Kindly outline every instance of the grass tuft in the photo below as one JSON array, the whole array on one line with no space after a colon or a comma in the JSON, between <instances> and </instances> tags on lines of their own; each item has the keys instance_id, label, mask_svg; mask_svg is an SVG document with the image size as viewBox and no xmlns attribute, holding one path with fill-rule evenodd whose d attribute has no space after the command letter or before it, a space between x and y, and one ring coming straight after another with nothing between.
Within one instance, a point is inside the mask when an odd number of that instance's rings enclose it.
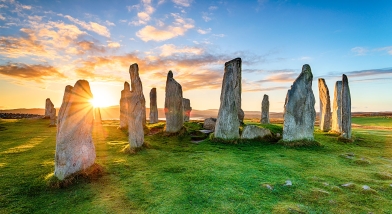
<instances>
[{"instance_id":1,"label":"grass tuft","mask_svg":"<svg viewBox=\"0 0 392 214\"><path fill-rule=\"evenodd\" d=\"M278 144L285 145L283 146L291 148L300 147L320 147L323 145L317 141L313 140L304 139L302 140L288 141L280 140L279 139Z\"/></svg>"}]
</instances>

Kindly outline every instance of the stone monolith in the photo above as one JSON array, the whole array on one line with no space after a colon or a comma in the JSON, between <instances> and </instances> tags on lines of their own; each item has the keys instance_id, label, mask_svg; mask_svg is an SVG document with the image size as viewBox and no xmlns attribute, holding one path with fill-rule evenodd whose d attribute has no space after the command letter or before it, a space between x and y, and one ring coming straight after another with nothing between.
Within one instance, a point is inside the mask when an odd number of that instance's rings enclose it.
<instances>
[{"instance_id":1,"label":"stone monolith","mask_svg":"<svg viewBox=\"0 0 392 214\"><path fill-rule=\"evenodd\" d=\"M47 98L45 104L45 112L44 119L49 119L51 115L52 109L53 107L54 109L54 106L50 99L51 98Z\"/></svg>"},{"instance_id":2,"label":"stone monolith","mask_svg":"<svg viewBox=\"0 0 392 214\"><path fill-rule=\"evenodd\" d=\"M120 129L128 129L128 125L129 121L128 112L129 101L131 96L130 86L128 82L124 82L124 88L121 92L120 105Z\"/></svg>"},{"instance_id":3,"label":"stone monolith","mask_svg":"<svg viewBox=\"0 0 392 214\"><path fill-rule=\"evenodd\" d=\"M312 84L313 76L309 65L303 65L301 74L297 78L294 82L287 94L284 107L283 141L287 141L304 140L302 139L310 140L314 140L314 124L316 115L314 106L315 104L315 100L312 89Z\"/></svg>"},{"instance_id":4,"label":"stone monolith","mask_svg":"<svg viewBox=\"0 0 392 214\"><path fill-rule=\"evenodd\" d=\"M102 121L100 109L99 107L95 107L94 110L94 123L102 123Z\"/></svg>"},{"instance_id":5,"label":"stone monolith","mask_svg":"<svg viewBox=\"0 0 392 214\"><path fill-rule=\"evenodd\" d=\"M158 121L158 116L157 99L156 88L152 88L150 92L150 109L149 118L150 124L157 123Z\"/></svg>"},{"instance_id":6,"label":"stone monolith","mask_svg":"<svg viewBox=\"0 0 392 214\"><path fill-rule=\"evenodd\" d=\"M190 113L192 109L192 107L190 105L190 100L186 98L183 98L183 114L184 122L188 122L190 118Z\"/></svg>"},{"instance_id":7,"label":"stone monolith","mask_svg":"<svg viewBox=\"0 0 392 214\"><path fill-rule=\"evenodd\" d=\"M55 168L54 175L61 180L76 172L84 170L93 165L96 157L95 148L92 139L93 117L93 108L89 101L93 98L88 81L84 80L78 80L73 88L67 85L64 95L62 105L59 112L58 121L58 127L56 139Z\"/></svg>"},{"instance_id":8,"label":"stone monolith","mask_svg":"<svg viewBox=\"0 0 392 214\"><path fill-rule=\"evenodd\" d=\"M263 124L268 124L270 123L269 116L269 99L268 95L264 94L263 99L261 105L261 121L259 121Z\"/></svg>"},{"instance_id":9,"label":"stone monolith","mask_svg":"<svg viewBox=\"0 0 392 214\"><path fill-rule=\"evenodd\" d=\"M331 131L339 133L343 132L342 131L341 127L342 125L342 119L341 115L342 111L341 106L342 98L341 100L342 93L341 95L342 89L342 81L337 81L335 85L334 91L333 110L332 114L332 118L331 123L332 121Z\"/></svg>"},{"instance_id":10,"label":"stone monolith","mask_svg":"<svg viewBox=\"0 0 392 214\"><path fill-rule=\"evenodd\" d=\"M214 137L226 140L231 140L240 138L239 131L240 121L238 115L241 109L241 58L237 58L232 60L225 63L225 67L220 98L220 106L217 120L215 128Z\"/></svg>"},{"instance_id":11,"label":"stone monolith","mask_svg":"<svg viewBox=\"0 0 392 214\"><path fill-rule=\"evenodd\" d=\"M165 92L165 105L164 109L166 118L166 126L165 131L171 133L175 133L179 131L180 131L183 126L184 121L183 116L183 101L182 86L173 78L173 74L172 71L169 71L167 77Z\"/></svg>"},{"instance_id":12,"label":"stone monolith","mask_svg":"<svg viewBox=\"0 0 392 214\"><path fill-rule=\"evenodd\" d=\"M56 110L53 106L51 109L50 116L50 125L48 126L52 127L56 126Z\"/></svg>"},{"instance_id":13,"label":"stone monolith","mask_svg":"<svg viewBox=\"0 0 392 214\"><path fill-rule=\"evenodd\" d=\"M145 100L143 92L142 84L141 80L139 76L139 71L138 64L135 63L130 66L129 70L131 81L131 95L129 101L128 112L129 122L128 126L129 138L129 143L131 148L136 148L142 146L144 142L144 127L146 124L146 115Z\"/></svg>"},{"instance_id":14,"label":"stone monolith","mask_svg":"<svg viewBox=\"0 0 392 214\"><path fill-rule=\"evenodd\" d=\"M331 128L331 111L330 98L329 91L324 79L319 77L318 82L319 93L320 105L320 130L326 132L330 130Z\"/></svg>"},{"instance_id":15,"label":"stone monolith","mask_svg":"<svg viewBox=\"0 0 392 214\"><path fill-rule=\"evenodd\" d=\"M342 110L341 108L342 128L342 137L347 139L351 139L351 98L348 80L347 76L343 74L342 77L342 81L341 104Z\"/></svg>"}]
</instances>

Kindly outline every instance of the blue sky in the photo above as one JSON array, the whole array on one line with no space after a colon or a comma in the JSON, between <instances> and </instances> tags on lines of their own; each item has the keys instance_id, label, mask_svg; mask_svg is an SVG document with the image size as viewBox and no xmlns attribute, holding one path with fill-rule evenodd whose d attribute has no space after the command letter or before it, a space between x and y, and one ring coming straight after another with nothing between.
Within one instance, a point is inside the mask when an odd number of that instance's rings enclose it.
<instances>
[{"instance_id":1,"label":"blue sky","mask_svg":"<svg viewBox=\"0 0 392 214\"><path fill-rule=\"evenodd\" d=\"M20 1L0 0L0 105L0 109L44 107L45 99L50 97L56 107L60 107L65 86L72 85L79 79L89 80L95 98L103 99L106 105L118 105L124 81L129 81L128 67L138 62L146 100L149 107L148 93L152 87L157 87L159 108L164 106L164 90L167 71L172 70L175 78L183 87L184 97L189 98L194 109L219 109L220 86L223 76L224 62L240 56L243 60L242 69L243 86L241 107L245 110L260 110L263 94L269 94L271 111L282 112L287 91L300 72L303 64L310 64L314 76L313 89L316 99L316 110L319 110L317 78L325 78L332 101L334 85L343 73L349 77L353 111L390 111L392 104L391 92L392 68L392 17L390 12L392 1L296 1L292 0L214 1L181 0L133 1Z\"/></svg>"}]
</instances>

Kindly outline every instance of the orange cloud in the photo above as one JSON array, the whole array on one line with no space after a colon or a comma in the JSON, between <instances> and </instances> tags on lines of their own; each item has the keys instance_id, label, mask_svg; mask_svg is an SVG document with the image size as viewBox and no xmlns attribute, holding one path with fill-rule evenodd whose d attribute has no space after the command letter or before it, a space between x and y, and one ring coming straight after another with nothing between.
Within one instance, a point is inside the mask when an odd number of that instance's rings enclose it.
<instances>
[{"instance_id":1,"label":"orange cloud","mask_svg":"<svg viewBox=\"0 0 392 214\"><path fill-rule=\"evenodd\" d=\"M55 67L48 65L29 65L21 63L9 63L5 65L0 65L0 74L4 76L7 76L13 78L27 80L31 81L32 80L38 83L42 83L44 81L42 80L59 79L66 79L66 76L58 71Z\"/></svg>"},{"instance_id":2,"label":"orange cloud","mask_svg":"<svg viewBox=\"0 0 392 214\"><path fill-rule=\"evenodd\" d=\"M92 31L98 34L106 37L110 37L110 33L108 29L104 26L94 22L90 22L88 23L72 17L68 15L65 15L64 18L66 18L72 22L78 25L87 30Z\"/></svg>"}]
</instances>

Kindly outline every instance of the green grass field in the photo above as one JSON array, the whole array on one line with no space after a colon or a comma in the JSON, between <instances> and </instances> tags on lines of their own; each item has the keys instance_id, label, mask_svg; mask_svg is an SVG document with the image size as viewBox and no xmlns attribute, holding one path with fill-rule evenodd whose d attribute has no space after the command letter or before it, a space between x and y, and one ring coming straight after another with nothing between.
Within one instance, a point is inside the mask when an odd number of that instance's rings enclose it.
<instances>
[{"instance_id":1,"label":"green grass field","mask_svg":"<svg viewBox=\"0 0 392 214\"><path fill-rule=\"evenodd\" d=\"M277 144L253 141L235 145L215 143L206 140L198 144L192 143L189 136L166 136L161 133L146 136L145 141L149 146L135 154L128 154L121 151L128 143L126 133L117 129L118 121L104 121L102 126L98 125L94 127L93 136L97 153L96 162L104 168L103 176L95 180L79 179L66 188L53 188L48 184L54 170L54 160L56 128L48 128L49 120L0 120L0 213L370 213L392 213L392 129L377 130L366 128L353 128L353 135L356 140L352 143L339 142L336 135L320 132L316 127L315 136L316 140L321 143L322 147L312 147L290 148ZM353 123L368 126L392 127L392 120L375 117L353 119ZM267 125L274 133L282 131L281 125ZM194 123L187 123L188 130L198 129L199 124ZM163 127L163 123L149 127L155 130ZM290 180L293 186L284 186L286 180ZM363 189L364 185L369 186L367 190ZM341 185L350 183L347 187Z\"/></svg>"}]
</instances>

